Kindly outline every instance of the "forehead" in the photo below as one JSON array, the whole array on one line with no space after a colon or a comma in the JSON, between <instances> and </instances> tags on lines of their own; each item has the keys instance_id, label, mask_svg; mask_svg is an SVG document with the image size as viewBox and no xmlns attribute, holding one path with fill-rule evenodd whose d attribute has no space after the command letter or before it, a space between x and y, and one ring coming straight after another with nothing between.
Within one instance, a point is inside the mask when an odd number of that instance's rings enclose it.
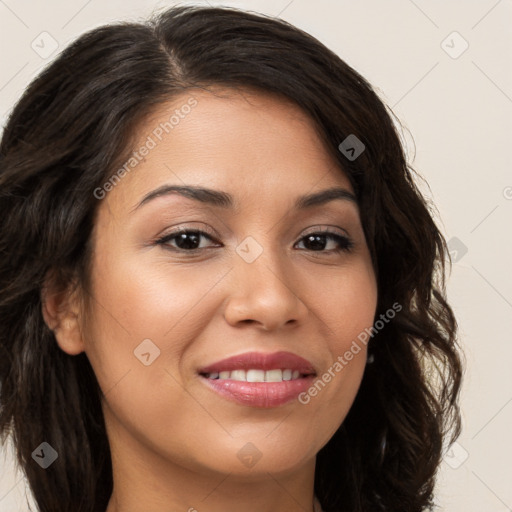
<instances>
[{"instance_id":1,"label":"forehead","mask_svg":"<svg viewBox=\"0 0 512 512\"><path fill-rule=\"evenodd\" d=\"M108 197L109 202L123 203L130 208L144 195L154 188L169 184L200 184L230 192L234 197L247 198L269 194L282 196L303 194L315 188L340 185L352 191L350 182L317 132L313 121L293 102L274 95L252 90L238 91L218 88L211 91L191 88L169 102L160 105L138 126L133 147L134 154L122 179Z\"/></svg>"}]
</instances>

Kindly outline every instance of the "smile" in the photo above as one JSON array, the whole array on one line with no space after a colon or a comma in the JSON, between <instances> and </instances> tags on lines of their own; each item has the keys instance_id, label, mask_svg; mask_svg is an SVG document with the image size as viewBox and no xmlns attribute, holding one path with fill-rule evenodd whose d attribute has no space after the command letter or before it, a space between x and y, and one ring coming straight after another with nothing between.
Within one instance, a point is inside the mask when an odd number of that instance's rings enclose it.
<instances>
[{"instance_id":1,"label":"smile","mask_svg":"<svg viewBox=\"0 0 512 512\"><path fill-rule=\"evenodd\" d=\"M269 354L253 352L238 355L222 360L200 369L198 372L203 382L215 393L230 401L250 407L267 408L277 407L288 403L296 399L298 395L307 389L316 375L313 365L305 359L289 352L280 352Z\"/></svg>"}]
</instances>

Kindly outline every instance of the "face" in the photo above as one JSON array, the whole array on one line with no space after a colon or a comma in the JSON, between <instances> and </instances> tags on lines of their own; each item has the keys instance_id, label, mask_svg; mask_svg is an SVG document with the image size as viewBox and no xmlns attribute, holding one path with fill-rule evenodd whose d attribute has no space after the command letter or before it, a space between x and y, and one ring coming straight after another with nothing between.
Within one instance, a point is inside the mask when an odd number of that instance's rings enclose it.
<instances>
[{"instance_id":1,"label":"face","mask_svg":"<svg viewBox=\"0 0 512 512\"><path fill-rule=\"evenodd\" d=\"M142 460L155 456L168 465L205 473L230 473L241 478L255 478L268 472L285 474L314 463L315 455L343 422L357 393L366 363L365 346L339 369L335 364L361 332L373 324L377 298L376 280L350 181L329 154L305 114L294 105L260 93L225 91L220 94L191 91L163 106L140 127L135 157L101 200L94 229L90 310L83 327L83 346L105 396L103 405L110 442ZM300 199L336 187L337 193L300 203ZM332 377L312 393L307 390L329 372ZM195 187L195 192L178 192L174 187Z\"/></svg>"}]
</instances>

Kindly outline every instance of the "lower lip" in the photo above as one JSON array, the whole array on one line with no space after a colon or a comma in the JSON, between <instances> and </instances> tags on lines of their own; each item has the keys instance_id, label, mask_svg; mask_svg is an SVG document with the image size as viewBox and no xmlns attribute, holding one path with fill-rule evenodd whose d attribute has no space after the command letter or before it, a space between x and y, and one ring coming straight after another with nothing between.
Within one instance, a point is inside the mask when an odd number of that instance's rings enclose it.
<instances>
[{"instance_id":1,"label":"lower lip","mask_svg":"<svg viewBox=\"0 0 512 512\"><path fill-rule=\"evenodd\" d=\"M298 379L279 382L253 382L239 381L228 379L211 379L201 376L201 379L214 391L226 398L243 405L262 408L269 408L281 406L296 399L300 393L304 392L311 386L314 376L312 375Z\"/></svg>"}]
</instances>

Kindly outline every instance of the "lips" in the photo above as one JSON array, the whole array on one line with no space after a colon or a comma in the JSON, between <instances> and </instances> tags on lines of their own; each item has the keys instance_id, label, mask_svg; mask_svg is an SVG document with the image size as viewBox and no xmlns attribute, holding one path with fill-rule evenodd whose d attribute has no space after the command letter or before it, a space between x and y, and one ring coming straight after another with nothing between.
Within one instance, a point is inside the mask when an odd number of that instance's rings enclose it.
<instances>
[{"instance_id":1,"label":"lips","mask_svg":"<svg viewBox=\"0 0 512 512\"><path fill-rule=\"evenodd\" d=\"M250 352L231 357L201 368L198 371L202 381L213 391L227 399L247 406L268 408L283 405L293 400L310 386L316 374L314 367L308 360L289 352L278 352L271 354L256 352Z\"/></svg>"}]
</instances>

